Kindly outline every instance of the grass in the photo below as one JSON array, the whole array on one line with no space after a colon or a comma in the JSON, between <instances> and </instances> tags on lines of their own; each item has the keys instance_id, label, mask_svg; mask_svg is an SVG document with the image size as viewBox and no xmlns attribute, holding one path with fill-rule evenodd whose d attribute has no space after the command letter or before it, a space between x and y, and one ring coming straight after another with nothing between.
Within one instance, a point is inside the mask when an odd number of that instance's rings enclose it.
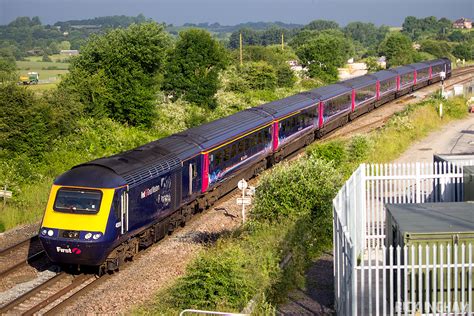
<instances>
[{"instance_id":1,"label":"grass","mask_svg":"<svg viewBox=\"0 0 474 316\"><path fill-rule=\"evenodd\" d=\"M48 83L41 83L38 85L33 85L29 87L33 91L41 93L44 91L49 90L55 88L60 81L62 76L68 73L69 63L60 62L58 61L63 60L68 57L60 54L48 56L54 61L50 62L42 62L42 56L35 56L29 57L23 61L16 61L19 75L25 75L29 72L38 72L41 80L46 80L51 81Z\"/></svg>"}]
</instances>

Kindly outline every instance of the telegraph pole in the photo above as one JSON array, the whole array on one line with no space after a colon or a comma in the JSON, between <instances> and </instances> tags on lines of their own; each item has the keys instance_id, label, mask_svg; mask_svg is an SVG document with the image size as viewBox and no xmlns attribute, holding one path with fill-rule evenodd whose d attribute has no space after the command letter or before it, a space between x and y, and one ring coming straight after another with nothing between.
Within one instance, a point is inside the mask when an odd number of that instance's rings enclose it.
<instances>
[{"instance_id":1,"label":"telegraph pole","mask_svg":"<svg viewBox=\"0 0 474 316\"><path fill-rule=\"evenodd\" d=\"M239 36L240 42L240 64L242 67L243 63L243 56L242 41L242 34L241 31Z\"/></svg>"},{"instance_id":2,"label":"telegraph pole","mask_svg":"<svg viewBox=\"0 0 474 316\"><path fill-rule=\"evenodd\" d=\"M282 31L281 36L281 47L283 51L284 49L284 34Z\"/></svg>"}]
</instances>

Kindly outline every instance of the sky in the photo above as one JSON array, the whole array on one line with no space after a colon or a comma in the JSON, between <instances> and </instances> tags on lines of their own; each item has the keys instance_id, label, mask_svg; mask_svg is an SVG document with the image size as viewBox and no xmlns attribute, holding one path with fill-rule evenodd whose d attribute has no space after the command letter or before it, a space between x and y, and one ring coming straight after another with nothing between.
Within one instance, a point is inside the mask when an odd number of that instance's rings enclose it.
<instances>
[{"instance_id":1,"label":"sky","mask_svg":"<svg viewBox=\"0 0 474 316\"><path fill-rule=\"evenodd\" d=\"M411 15L419 17L433 16L454 19L462 17L474 18L474 0L0 0L0 24L7 24L19 16L39 16L43 24L53 24L58 21L92 18L97 16L118 15L136 16L141 13L155 21L178 25L186 23L217 22L223 25L232 25L248 22L270 22L279 21L289 23L305 24L316 19L336 20L341 26L353 21L373 22L377 25L401 26L405 17Z\"/></svg>"}]
</instances>

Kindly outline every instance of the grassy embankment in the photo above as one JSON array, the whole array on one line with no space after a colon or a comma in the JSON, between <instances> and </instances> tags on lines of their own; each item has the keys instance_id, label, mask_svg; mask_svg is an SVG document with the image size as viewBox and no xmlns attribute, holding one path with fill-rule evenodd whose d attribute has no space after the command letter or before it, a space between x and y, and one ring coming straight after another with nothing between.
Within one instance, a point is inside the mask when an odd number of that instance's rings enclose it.
<instances>
[{"instance_id":1,"label":"grassy embankment","mask_svg":"<svg viewBox=\"0 0 474 316\"><path fill-rule=\"evenodd\" d=\"M305 157L293 163L283 163L264 175L260 181L250 221L244 226L210 246L188 265L186 274L168 288L157 293L155 301L134 310L135 314L158 314L175 315L182 309L195 308L237 312L242 310L252 297L257 297L255 314L273 313L277 304L286 298L287 291L295 286L304 286L304 271L321 252L330 248L332 241L332 198L345 178L362 162L389 162L401 154L415 141L425 137L428 133L453 120L464 118L467 114L464 99L444 101L445 116L440 120L436 108L440 101L432 99L412 106L395 116L381 129L367 135L358 135L348 139L317 143L308 147ZM278 265L289 252L293 256L286 268L282 268Z\"/></svg>"}]
</instances>

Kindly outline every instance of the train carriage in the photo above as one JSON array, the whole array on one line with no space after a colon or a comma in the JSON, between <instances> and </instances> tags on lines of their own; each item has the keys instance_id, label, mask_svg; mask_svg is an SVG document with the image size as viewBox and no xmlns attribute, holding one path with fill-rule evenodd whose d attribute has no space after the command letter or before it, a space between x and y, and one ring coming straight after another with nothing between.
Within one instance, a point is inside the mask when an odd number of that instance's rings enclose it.
<instances>
[{"instance_id":1,"label":"train carriage","mask_svg":"<svg viewBox=\"0 0 474 316\"><path fill-rule=\"evenodd\" d=\"M423 87L428 85L431 77L431 68L429 64L425 63L414 63L407 66L415 70L414 75L413 89L415 90Z\"/></svg>"},{"instance_id":2,"label":"train carriage","mask_svg":"<svg viewBox=\"0 0 474 316\"><path fill-rule=\"evenodd\" d=\"M377 80L377 87L378 85L375 107L379 107L381 105L394 99L395 99L395 94L397 90L398 75L396 71L390 70L383 70L372 74Z\"/></svg>"},{"instance_id":3,"label":"train carriage","mask_svg":"<svg viewBox=\"0 0 474 316\"><path fill-rule=\"evenodd\" d=\"M290 154L296 150L310 143L314 140L314 130L319 127L319 101L318 97L310 92L304 92L287 98L275 101L259 106L263 110L269 113L274 117L273 128L274 135L276 135L273 140L273 159L272 163L279 161L284 157Z\"/></svg>"},{"instance_id":4,"label":"train carriage","mask_svg":"<svg viewBox=\"0 0 474 316\"><path fill-rule=\"evenodd\" d=\"M352 89L352 93L351 97L352 101L352 112L350 115L350 119L354 118L370 111L375 108L375 103L378 91L378 85L377 78L371 74L369 75L361 76L346 80L341 82L341 84L348 87Z\"/></svg>"},{"instance_id":5,"label":"train carriage","mask_svg":"<svg viewBox=\"0 0 474 316\"><path fill-rule=\"evenodd\" d=\"M397 89L396 96L397 98L408 93L413 91L415 76L415 71L413 68L406 66L402 66L391 69L391 70L397 73Z\"/></svg>"},{"instance_id":6,"label":"train carriage","mask_svg":"<svg viewBox=\"0 0 474 316\"><path fill-rule=\"evenodd\" d=\"M352 103L352 89L346 86L339 84L334 84L328 86L316 88L310 91L313 94L318 97L320 101L319 108L319 125L317 135L320 137L341 126L347 123L349 119L349 113L353 110Z\"/></svg>"}]
</instances>

